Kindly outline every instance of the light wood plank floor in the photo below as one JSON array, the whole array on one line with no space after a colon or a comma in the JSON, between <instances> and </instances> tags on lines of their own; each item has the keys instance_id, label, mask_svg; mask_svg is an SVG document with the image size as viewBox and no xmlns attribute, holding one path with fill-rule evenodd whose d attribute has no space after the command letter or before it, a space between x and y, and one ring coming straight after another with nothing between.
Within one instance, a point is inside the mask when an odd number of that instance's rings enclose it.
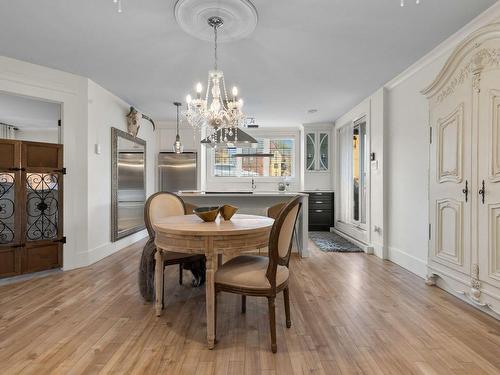
<instances>
[{"instance_id":1,"label":"light wood plank floor","mask_svg":"<svg viewBox=\"0 0 500 375\"><path fill-rule=\"evenodd\" d=\"M365 254L324 254L313 248L312 257L303 261L295 256L291 264L291 282L292 328L286 330L282 297L277 300L278 354L272 355L270 348L266 299L248 298L246 316L240 313L239 297L223 293L219 298L218 343L214 351L206 350L204 289L193 289L186 283L182 287L177 284L177 267L167 267L166 310L161 318L156 318L152 306L142 301L137 288L137 269L142 241L90 267L0 287L0 374L154 373L173 374L434 374L500 374L500 323L439 289L425 286L423 280L393 264Z\"/></svg>"}]
</instances>

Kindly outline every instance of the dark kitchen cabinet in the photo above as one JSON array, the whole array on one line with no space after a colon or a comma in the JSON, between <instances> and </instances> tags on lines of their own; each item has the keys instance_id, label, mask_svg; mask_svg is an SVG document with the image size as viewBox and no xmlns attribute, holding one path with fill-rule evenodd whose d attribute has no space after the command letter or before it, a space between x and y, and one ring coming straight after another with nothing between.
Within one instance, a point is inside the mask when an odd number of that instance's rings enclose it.
<instances>
[{"instance_id":1,"label":"dark kitchen cabinet","mask_svg":"<svg viewBox=\"0 0 500 375\"><path fill-rule=\"evenodd\" d=\"M334 192L308 192L309 196L309 210L308 214L309 222L309 231L329 231L334 225Z\"/></svg>"}]
</instances>

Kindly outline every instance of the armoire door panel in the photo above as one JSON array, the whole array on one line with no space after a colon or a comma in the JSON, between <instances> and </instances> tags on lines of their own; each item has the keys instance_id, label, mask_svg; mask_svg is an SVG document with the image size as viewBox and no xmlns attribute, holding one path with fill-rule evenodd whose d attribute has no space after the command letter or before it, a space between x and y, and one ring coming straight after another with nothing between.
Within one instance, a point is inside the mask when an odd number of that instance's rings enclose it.
<instances>
[{"instance_id":1,"label":"armoire door panel","mask_svg":"<svg viewBox=\"0 0 500 375\"><path fill-rule=\"evenodd\" d=\"M458 182L462 182L463 138L464 106L462 102L453 112L444 118L438 120L437 156L436 157L438 164L438 179L440 183L449 181Z\"/></svg>"},{"instance_id":2,"label":"armoire door panel","mask_svg":"<svg viewBox=\"0 0 500 375\"><path fill-rule=\"evenodd\" d=\"M489 276L500 281L500 204L497 205L490 206L489 229L489 234L490 240L488 252L489 258Z\"/></svg>"},{"instance_id":3,"label":"armoire door panel","mask_svg":"<svg viewBox=\"0 0 500 375\"><path fill-rule=\"evenodd\" d=\"M437 202L436 229L436 236L435 253L436 257L459 266L463 266L463 243L462 238L464 230L463 223L463 208L462 203L451 199L444 199Z\"/></svg>"},{"instance_id":4,"label":"armoire door panel","mask_svg":"<svg viewBox=\"0 0 500 375\"><path fill-rule=\"evenodd\" d=\"M500 182L500 90L490 90L490 99L491 107L490 111L491 121L491 139L489 147L490 155L489 166L490 164L490 175L489 177L492 182Z\"/></svg>"},{"instance_id":5,"label":"armoire door panel","mask_svg":"<svg viewBox=\"0 0 500 375\"><path fill-rule=\"evenodd\" d=\"M489 69L481 73L478 110L478 156L477 160L478 180L478 187L481 188L484 180L484 204L482 196L478 195L477 212L477 248L479 271L479 279L484 283L500 288L500 149L500 69Z\"/></svg>"},{"instance_id":6,"label":"armoire door panel","mask_svg":"<svg viewBox=\"0 0 500 375\"><path fill-rule=\"evenodd\" d=\"M468 193L466 202L466 196L463 192L466 187L471 189L472 174L470 157L471 153L470 137L472 129L472 110L470 86L464 85L456 88L453 96L448 96L432 108L430 119L433 137L430 147L430 179L429 184L430 208L430 220L429 263L439 264L440 268L445 267L466 275L470 274L470 256L471 236L470 225L471 197Z\"/></svg>"}]
</instances>

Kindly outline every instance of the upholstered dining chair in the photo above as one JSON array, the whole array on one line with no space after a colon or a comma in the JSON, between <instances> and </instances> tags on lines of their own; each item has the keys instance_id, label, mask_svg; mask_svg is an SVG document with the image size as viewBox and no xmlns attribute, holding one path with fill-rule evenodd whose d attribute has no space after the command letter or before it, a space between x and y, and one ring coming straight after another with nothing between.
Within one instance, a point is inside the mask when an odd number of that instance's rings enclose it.
<instances>
[{"instance_id":1,"label":"upholstered dining chair","mask_svg":"<svg viewBox=\"0 0 500 375\"><path fill-rule=\"evenodd\" d=\"M301 205L299 196L291 200L281 208L271 230L268 248L268 256L248 255L237 256L223 264L215 273L215 282L216 300L218 292L228 292L242 295L242 313L246 313L246 296L267 297L268 301L270 329L271 335L271 348L273 353L277 352L276 333L275 300L277 293L283 291L287 329L291 327L289 296L289 262L291 250L293 232Z\"/></svg>"},{"instance_id":2,"label":"upholstered dining chair","mask_svg":"<svg viewBox=\"0 0 500 375\"><path fill-rule=\"evenodd\" d=\"M267 216L270 218L276 219L278 216L281 210L286 204L286 202L281 202L267 208ZM295 239L296 245L298 249L299 247L299 239L297 233L296 227L294 225L293 236Z\"/></svg>"},{"instance_id":3,"label":"upholstered dining chair","mask_svg":"<svg viewBox=\"0 0 500 375\"><path fill-rule=\"evenodd\" d=\"M154 224L159 220L166 217L189 214L192 212L187 211L187 207L183 200L176 194L167 192L159 192L150 196L145 204L144 215L145 224L149 235L149 240L147 246L150 242L154 247L154 241L155 235L154 228ZM174 265L179 265L179 284L183 284L183 265L191 263L205 264L205 258L203 255L195 254L190 254L168 251L170 252L164 252L164 262L163 267ZM162 305L164 305L163 300L164 292L162 292Z\"/></svg>"}]
</instances>

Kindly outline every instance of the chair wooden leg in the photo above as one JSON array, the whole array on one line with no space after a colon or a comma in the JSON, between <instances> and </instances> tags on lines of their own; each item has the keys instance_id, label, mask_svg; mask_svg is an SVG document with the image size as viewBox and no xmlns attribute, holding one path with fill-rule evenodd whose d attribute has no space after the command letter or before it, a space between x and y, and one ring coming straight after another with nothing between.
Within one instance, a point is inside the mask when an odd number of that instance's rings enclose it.
<instances>
[{"instance_id":1,"label":"chair wooden leg","mask_svg":"<svg viewBox=\"0 0 500 375\"><path fill-rule=\"evenodd\" d=\"M273 353L277 353L276 332L276 327L275 306L275 297L268 297L269 317L270 326L271 340L271 348Z\"/></svg>"},{"instance_id":2,"label":"chair wooden leg","mask_svg":"<svg viewBox=\"0 0 500 375\"><path fill-rule=\"evenodd\" d=\"M183 265L181 264L179 264L179 284L182 285L183 283Z\"/></svg>"},{"instance_id":3,"label":"chair wooden leg","mask_svg":"<svg viewBox=\"0 0 500 375\"><path fill-rule=\"evenodd\" d=\"M286 327L289 328L291 327L290 308L289 295L289 288L287 287L283 290L284 300L285 309L286 321Z\"/></svg>"},{"instance_id":4,"label":"chair wooden leg","mask_svg":"<svg viewBox=\"0 0 500 375\"><path fill-rule=\"evenodd\" d=\"M162 288L162 294L161 298L162 310L165 308L164 297L165 291L164 293L165 287L165 282L163 279Z\"/></svg>"},{"instance_id":5,"label":"chair wooden leg","mask_svg":"<svg viewBox=\"0 0 500 375\"><path fill-rule=\"evenodd\" d=\"M246 313L246 295L242 295L241 298L241 311L243 314Z\"/></svg>"}]
</instances>

